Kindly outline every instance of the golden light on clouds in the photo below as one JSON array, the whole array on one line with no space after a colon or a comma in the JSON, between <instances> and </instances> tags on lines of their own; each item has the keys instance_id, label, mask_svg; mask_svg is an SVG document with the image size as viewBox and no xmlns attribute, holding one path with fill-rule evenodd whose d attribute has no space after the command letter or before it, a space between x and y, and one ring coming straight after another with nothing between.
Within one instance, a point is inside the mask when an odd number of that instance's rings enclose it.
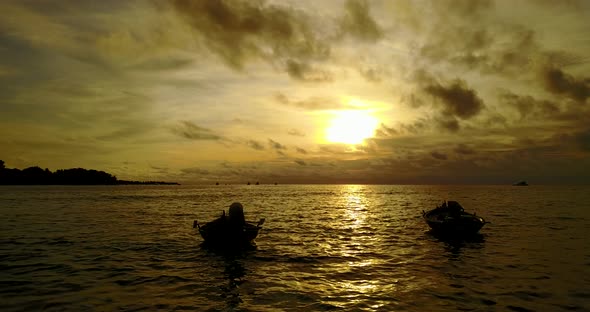
<instances>
[{"instance_id":1,"label":"golden light on clouds","mask_svg":"<svg viewBox=\"0 0 590 312\"><path fill-rule=\"evenodd\" d=\"M185 183L242 182L246 179L284 183L414 184L461 183L505 184L526 179L533 183L589 183L590 169L590 45L587 19L590 1L519 1L471 1L467 0L407 1L348 0L344 1L274 1L222 0L100 1L99 7L81 1L22 1L1 1L0 40L0 157L8 168L46 167L52 170L79 167L106 171L125 180L167 180Z\"/></svg>"},{"instance_id":2,"label":"golden light on clouds","mask_svg":"<svg viewBox=\"0 0 590 312\"><path fill-rule=\"evenodd\" d=\"M334 117L329 122L329 124L326 130L326 140L331 143L358 144L362 143L364 140L373 136L378 125L379 121L366 110L347 110L334 113Z\"/></svg>"}]
</instances>

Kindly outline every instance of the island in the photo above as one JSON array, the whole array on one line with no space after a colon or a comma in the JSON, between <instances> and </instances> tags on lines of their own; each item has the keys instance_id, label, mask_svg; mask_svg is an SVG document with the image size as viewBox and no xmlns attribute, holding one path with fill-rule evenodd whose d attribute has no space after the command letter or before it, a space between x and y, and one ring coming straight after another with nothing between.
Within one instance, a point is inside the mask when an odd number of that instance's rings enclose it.
<instances>
[{"instance_id":1,"label":"island","mask_svg":"<svg viewBox=\"0 0 590 312\"><path fill-rule=\"evenodd\" d=\"M63 169L59 169L53 172L48 169L43 169L37 166L27 168L22 170L14 168L6 168L4 161L0 160L0 185L180 185L176 182L148 181L137 181L119 180L115 176L103 171L81 168Z\"/></svg>"},{"instance_id":2,"label":"island","mask_svg":"<svg viewBox=\"0 0 590 312\"><path fill-rule=\"evenodd\" d=\"M514 183L513 186L528 186L528 183L525 181L521 181Z\"/></svg>"}]
</instances>

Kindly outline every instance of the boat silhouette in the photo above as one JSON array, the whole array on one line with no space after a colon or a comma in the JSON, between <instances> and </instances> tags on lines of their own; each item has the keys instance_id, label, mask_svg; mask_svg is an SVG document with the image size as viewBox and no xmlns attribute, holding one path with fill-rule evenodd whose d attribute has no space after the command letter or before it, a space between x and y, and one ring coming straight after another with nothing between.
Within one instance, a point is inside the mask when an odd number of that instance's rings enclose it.
<instances>
[{"instance_id":1,"label":"boat silhouette","mask_svg":"<svg viewBox=\"0 0 590 312\"><path fill-rule=\"evenodd\" d=\"M423 211L423 218L425 221L434 232L439 234L462 235L468 235L477 233L487 223L483 218L471 213L465 212L462 206L457 201L448 201L437 207L436 208L426 212Z\"/></svg>"},{"instance_id":2,"label":"boat silhouette","mask_svg":"<svg viewBox=\"0 0 590 312\"><path fill-rule=\"evenodd\" d=\"M225 209L220 217L201 226L195 219L192 228L197 228L204 241L205 244L212 246L226 248L232 248L252 244L253 240L257 237L261 228L265 221L262 217L258 222L245 220L241 204L237 203L233 203L230 207L229 212L229 216L225 214Z\"/></svg>"}]
</instances>

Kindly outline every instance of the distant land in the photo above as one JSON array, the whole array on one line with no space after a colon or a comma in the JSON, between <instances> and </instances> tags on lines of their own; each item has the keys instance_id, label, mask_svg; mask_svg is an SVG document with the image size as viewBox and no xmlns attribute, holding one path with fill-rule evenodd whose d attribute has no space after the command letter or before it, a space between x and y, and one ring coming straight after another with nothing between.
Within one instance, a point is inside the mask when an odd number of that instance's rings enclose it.
<instances>
[{"instance_id":1,"label":"distant land","mask_svg":"<svg viewBox=\"0 0 590 312\"><path fill-rule=\"evenodd\" d=\"M525 181L520 181L518 182L513 184L513 186L528 186L529 184Z\"/></svg>"},{"instance_id":2,"label":"distant land","mask_svg":"<svg viewBox=\"0 0 590 312\"><path fill-rule=\"evenodd\" d=\"M37 166L27 168L22 170L6 168L4 161L0 160L0 185L179 185L179 183L173 182L151 181L137 181L119 180L114 176L106 172L89 169L78 168L66 169L60 169L54 172L47 169L43 169Z\"/></svg>"}]
</instances>

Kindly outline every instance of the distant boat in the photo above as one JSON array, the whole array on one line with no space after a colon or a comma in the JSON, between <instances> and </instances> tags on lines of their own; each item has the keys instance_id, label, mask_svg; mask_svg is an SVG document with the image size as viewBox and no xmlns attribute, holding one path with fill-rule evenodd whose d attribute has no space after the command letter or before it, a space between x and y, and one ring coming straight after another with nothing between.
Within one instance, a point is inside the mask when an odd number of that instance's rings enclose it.
<instances>
[{"instance_id":1,"label":"distant boat","mask_svg":"<svg viewBox=\"0 0 590 312\"><path fill-rule=\"evenodd\" d=\"M462 206L457 201L449 201L427 212L423 212L423 218L432 230L437 233L444 234L463 235L476 234L487 222L483 218L470 213L465 212Z\"/></svg>"},{"instance_id":2,"label":"distant boat","mask_svg":"<svg viewBox=\"0 0 590 312\"><path fill-rule=\"evenodd\" d=\"M528 186L528 183L525 181L519 181L521 182L514 183L513 186Z\"/></svg>"}]
</instances>

